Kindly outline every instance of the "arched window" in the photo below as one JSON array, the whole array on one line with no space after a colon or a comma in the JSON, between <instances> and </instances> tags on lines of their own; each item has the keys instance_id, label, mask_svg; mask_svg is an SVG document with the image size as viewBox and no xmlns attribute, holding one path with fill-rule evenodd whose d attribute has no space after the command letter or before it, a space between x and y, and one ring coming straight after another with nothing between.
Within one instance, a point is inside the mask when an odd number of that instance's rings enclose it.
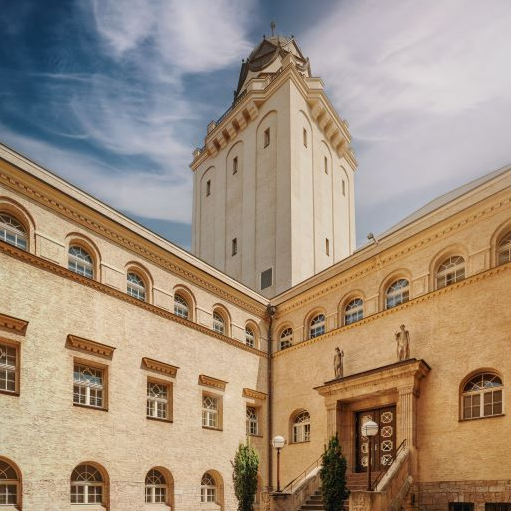
<instances>
[{"instance_id":1,"label":"arched window","mask_svg":"<svg viewBox=\"0 0 511 511\"><path fill-rule=\"evenodd\" d=\"M90 278L94 278L94 269L93 260L89 253L86 250L79 246L70 246L68 252L68 269L76 273L84 276Z\"/></svg>"},{"instance_id":2,"label":"arched window","mask_svg":"<svg viewBox=\"0 0 511 511\"><path fill-rule=\"evenodd\" d=\"M221 334L225 334L226 329L225 328L225 320L219 312L215 311L213 313L213 330Z\"/></svg>"},{"instance_id":3,"label":"arched window","mask_svg":"<svg viewBox=\"0 0 511 511\"><path fill-rule=\"evenodd\" d=\"M279 342L279 349L282 350L288 348L292 346L293 336L293 332L292 328L288 327L281 332Z\"/></svg>"},{"instance_id":4,"label":"arched window","mask_svg":"<svg viewBox=\"0 0 511 511\"><path fill-rule=\"evenodd\" d=\"M188 302L180 295L175 293L174 298L174 314L181 317L185 319L189 319L189 309Z\"/></svg>"},{"instance_id":5,"label":"arched window","mask_svg":"<svg viewBox=\"0 0 511 511\"><path fill-rule=\"evenodd\" d=\"M94 465L87 464L83 464L76 467L73 471L71 477L71 504L103 504L105 495L104 487L105 483L102 474Z\"/></svg>"},{"instance_id":6,"label":"arched window","mask_svg":"<svg viewBox=\"0 0 511 511\"><path fill-rule=\"evenodd\" d=\"M499 265L504 264L511 261L511 232L505 235L501 240L498 245L497 250L497 264Z\"/></svg>"},{"instance_id":7,"label":"arched window","mask_svg":"<svg viewBox=\"0 0 511 511\"><path fill-rule=\"evenodd\" d=\"M201 503L211 502L216 503L217 501L217 487L216 482L213 476L207 472L202 476L201 485Z\"/></svg>"},{"instance_id":8,"label":"arched window","mask_svg":"<svg viewBox=\"0 0 511 511\"><path fill-rule=\"evenodd\" d=\"M159 470L155 469L151 469L146 475L145 484L145 503L167 503L167 488L168 484L166 479L164 475Z\"/></svg>"},{"instance_id":9,"label":"arched window","mask_svg":"<svg viewBox=\"0 0 511 511\"><path fill-rule=\"evenodd\" d=\"M503 413L503 386L501 378L497 375L492 373L480 373L473 377L464 385L461 400L463 419L469 419L499 415Z\"/></svg>"},{"instance_id":10,"label":"arched window","mask_svg":"<svg viewBox=\"0 0 511 511\"><path fill-rule=\"evenodd\" d=\"M27 250L28 236L25 227L14 217L6 213L0 213L0 240L4 241L23 250Z\"/></svg>"},{"instance_id":11,"label":"arched window","mask_svg":"<svg viewBox=\"0 0 511 511\"><path fill-rule=\"evenodd\" d=\"M309 336L311 339L319 336L324 334L326 330L326 319L324 314L319 314L314 316L310 322L309 331Z\"/></svg>"},{"instance_id":12,"label":"arched window","mask_svg":"<svg viewBox=\"0 0 511 511\"><path fill-rule=\"evenodd\" d=\"M245 341L246 345L251 346L249 347L255 348L256 340L255 332L254 331L250 326L246 326L245 331Z\"/></svg>"},{"instance_id":13,"label":"arched window","mask_svg":"<svg viewBox=\"0 0 511 511\"><path fill-rule=\"evenodd\" d=\"M409 300L409 281L405 279L399 279L391 284L387 289L386 296L386 308L388 309L396 306Z\"/></svg>"},{"instance_id":14,"label":"arched window","mask_svg":"<svg viewBox=\"0 0 511 511\"><path fill-rule=\"evenodd\" d=\"M6 461L0 459L0 506L7 505L16 505L19 503L20 487L20 483L18 475L15 469Z\"/></svg>"},{"instance_id":15,"label":"arched window","mask_svg":"<svg viewBox=\"0 0 511 511\"><path fill-rule=\"evenodd\" d=\"M465 278L465 262L463 257L459 256L451 256L442 263L438 268L436 275L436 284L437 290L462 280Z\"/></svg>"},{"instance_id":16,"label":"arched window","mask_svg":"<svg viewBox=\"0 0 511 511\"><path fill-rule=\"evenodd\" d=\"M310 441L310 414L305 409L295 416L293 423L293 428L292 433L293 443L298 443Z\"/></svg>"},{"instance_id":17,"label":"arched window","mask_svg":"<svg viewBox=\"0 0 511 511\"><path fill-rule=\"evenodd\" d=\"M133 272L129 272L127 275L127 294L142 301L145 301L146 293L145 285L143 279Z\"/></svg>"},{"instance_id":18,"label":"arched window","mask_svg":"<svg viewBox=\"0 0 511 511\"><path fill-rule=\"evenodd\" d=\"M344 313L344 325L348 325L356 322L364 318L363 312L364 306L363 300L360 298L355 298L348 303L345 308Z\"/></svg>"}]
</instances>

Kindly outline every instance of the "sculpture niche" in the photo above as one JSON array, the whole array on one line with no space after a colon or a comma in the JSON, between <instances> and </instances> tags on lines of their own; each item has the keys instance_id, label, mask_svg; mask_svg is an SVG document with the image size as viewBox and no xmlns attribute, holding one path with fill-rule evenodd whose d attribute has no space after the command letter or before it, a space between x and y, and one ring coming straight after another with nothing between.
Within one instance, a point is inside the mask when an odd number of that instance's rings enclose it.
<instances>
[{"instance_id":1,"label":"sculpture niche","mask_svg":"<svg viewBox=\"0 0 511 511\"><path fill-rule=\"evenodd\" d=\"M395 337L397 344L397 355L398 361L402 361L406 360L410 358L410 350L409 346L410 342L410 338L409 331L406 329L404 324L400 326L400 331L395 333Z\"/></svg>"},{"instance_id":2,"label":"sculpture niche","mask_svg":"<svg viewBox=\"0 0 511 511\"><path fill-rule=\"evenodd\" d=\"M344 352L339 349L339 347L337 347L335 351L336 351L335 355L334 356L334 369L335 377L336 379L344 377L343 376L343 364Z\"/></svg>"}]
</instances>

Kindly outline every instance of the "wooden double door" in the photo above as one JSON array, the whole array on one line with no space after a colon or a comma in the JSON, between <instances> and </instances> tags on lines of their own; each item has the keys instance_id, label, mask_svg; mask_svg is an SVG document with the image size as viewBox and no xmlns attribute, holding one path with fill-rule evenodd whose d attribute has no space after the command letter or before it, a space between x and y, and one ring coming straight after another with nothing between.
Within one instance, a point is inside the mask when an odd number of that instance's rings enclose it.
<instances>
[{"instance_id":1,"label":"wooden double door","mask_svg":"<svg viewBox=\"0 0 511 511\"><path fill-rule=\"evenodd\" d=\"M369 461L369 439L363 436L361 430L364 423L371 420L377 423L379 428L378 433L372 440L372 470L379 471L394 460L396 449L396 407L394 405L386 407L358 412L356 414L356 472L366 472Z\"/></svg>"}]
</instances>

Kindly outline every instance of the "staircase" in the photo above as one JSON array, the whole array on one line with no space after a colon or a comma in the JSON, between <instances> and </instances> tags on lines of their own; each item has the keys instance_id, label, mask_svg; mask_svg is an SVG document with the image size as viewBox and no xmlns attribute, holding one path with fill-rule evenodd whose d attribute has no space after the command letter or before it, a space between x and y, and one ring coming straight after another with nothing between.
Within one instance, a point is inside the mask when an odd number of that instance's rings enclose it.
<instances>
[{"instance_id":1,"label":"staircase","mask_svg":"<svg viewBox=\"0 0 511 511\"><path fill-rule=\"evenodd\" d=\"M317 490L314 494L309 497L300 509L300 511L315 510L320 511L324 511L323 501L323 497L321 491L322 490Z\"/></svg>"}]
</instances>

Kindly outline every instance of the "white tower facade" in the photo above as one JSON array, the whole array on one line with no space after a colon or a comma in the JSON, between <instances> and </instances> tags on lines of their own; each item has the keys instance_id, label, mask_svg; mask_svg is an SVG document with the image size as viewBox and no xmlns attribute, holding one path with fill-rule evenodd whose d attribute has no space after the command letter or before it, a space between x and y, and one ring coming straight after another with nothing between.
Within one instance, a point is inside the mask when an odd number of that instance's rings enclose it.
<instances>
[{"instance_id":1,"label":"white tower facade","mask_svg":"<svg viewBox=\"0 0 511 511\"><path fill-rule=\"evenodd\" d=\"M351 139L346 122L342 121L328 100L321 79L311 76L308 59L304 58L293 38L272 37L261 42L242 66L238 88L233 105L217 122L210 123L203 148L195 151L191 167L194 173L194 204L192 234L192 250L195 255L237 280L269 297L279 294L351 254L355 247L354 175L356 163L350 144Z\"/></svg>"}]
</instances>

